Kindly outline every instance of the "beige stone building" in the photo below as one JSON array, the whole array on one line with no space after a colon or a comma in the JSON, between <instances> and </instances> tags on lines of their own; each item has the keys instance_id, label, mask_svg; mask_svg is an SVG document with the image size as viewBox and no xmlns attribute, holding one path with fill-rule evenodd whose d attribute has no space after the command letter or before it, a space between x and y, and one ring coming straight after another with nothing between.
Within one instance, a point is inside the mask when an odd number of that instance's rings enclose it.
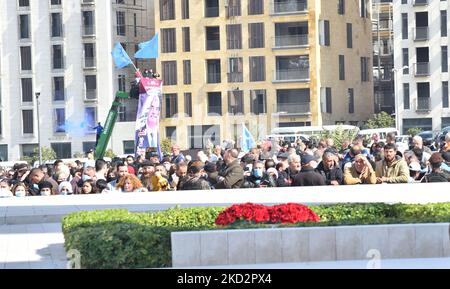
<instances>
[{"instance_id":1,"label":"beige stone building","mask_svg":"<svg viewBox=\"0 0 450 289\"><path fill-rule=\"evenodd\" d=\"M157 61L157 67L165 84L163 88L161 132L162 136L174 139L185 149L204 148L210 139L214 144L227 140L240 141L242 123L245 123L256 139L263 139L274 127L287 126L303 126L341 123L358 124L368 119L373 112L372 47L370 1L363 0L192 0L155 0L155 30L160 34L160 57Z\"/></svg>"}]
</instances>

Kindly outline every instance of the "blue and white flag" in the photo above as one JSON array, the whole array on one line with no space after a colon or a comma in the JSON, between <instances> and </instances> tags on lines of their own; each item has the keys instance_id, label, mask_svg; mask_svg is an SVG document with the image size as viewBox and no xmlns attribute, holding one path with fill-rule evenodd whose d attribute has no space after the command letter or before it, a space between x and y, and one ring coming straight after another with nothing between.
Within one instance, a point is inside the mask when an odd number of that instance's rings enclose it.
<instances>
[{"instance_id":1,"label":"blue and white flag","mask_svg":"<svg viewBox=\"0 0 450 289\"><path fill-rule=\"evenodd\" d=\"M116 68L121 69L133 63L128 55L120 43L117 43L114 48L112 52L113 59L115 63Z\"/></svg>"},{"instance_id":2,"label":"blue and white flag","mask_svg":"<svg viewBox=\"0 0 450 289\"><path fill-rule=\"evenodd\" d=\"M135 58L142 59L147 59L158 58L159 56L159 37L157 32L154 37L149 41L141 43L139 45L140 50L135 53Z\"/></svg>"},{"instance_id":3,"label":"blue and white flag","mask_svg":"<svg viewBox=\"0 0 450 289\"><path fill-rule=\"evenodd\" d=\"M241 151L246 153L250 151L252 148L256 147L256 143L252 135L249 130L248 130L244 124L242 124L243 132L242 131L241 147Z\"/></svg>"}]
</instances>

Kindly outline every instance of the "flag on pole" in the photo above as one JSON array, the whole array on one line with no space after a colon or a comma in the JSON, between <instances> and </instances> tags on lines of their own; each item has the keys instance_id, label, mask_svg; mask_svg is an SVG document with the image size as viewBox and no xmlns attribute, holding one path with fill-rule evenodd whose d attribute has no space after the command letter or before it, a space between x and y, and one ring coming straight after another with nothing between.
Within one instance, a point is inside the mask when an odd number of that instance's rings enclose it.
<instances>
[{"instance_id":1,"label":"flag on pole","mask_svg":"<svg viewBox=\"0 0 450 289\"><path fill-rule=\"evenodd\" d=\"M158 42L159 44L159 37L157 32L155 35L150 41L141 43L139 45L140 50L135 53L135 58L144 59L158 58L159 56L159 47Z\"/></svg>"},{"instance_id":2,"label":"flag on pole","mask_svg":"<svg viewBox=\"0 0 450 289\"><path fill-rule=\"evenodd\" d=\"M121 69L133 63L128 55L120 43L117 43L114 48L112 52L113 59L115 63L116 68Z\"/></svg>"},{"instance_id":3,"label":"flag on pole","mask_svg":"<svg viewBox=\"0 0 450 289\"><path fill-rule=\"evenodd\" d=\"M241 151L246 153L250 151L253 147L256 147L256 143L252 135L249 130L248 130L244 124L242 124L242 130L243 128L241 143Z\"/></svg>"}]
</instances>

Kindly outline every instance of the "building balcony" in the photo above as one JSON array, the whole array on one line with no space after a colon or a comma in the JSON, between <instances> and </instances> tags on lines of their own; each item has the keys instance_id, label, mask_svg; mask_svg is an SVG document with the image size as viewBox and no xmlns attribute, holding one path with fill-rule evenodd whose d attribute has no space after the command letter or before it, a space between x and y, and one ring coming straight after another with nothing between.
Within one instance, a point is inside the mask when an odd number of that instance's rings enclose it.
<instances>
[{"instance_id":1,"label":"building balcony","mask_svg":"<svg viewBox=\"0 0 450 289\"><path fill-rule=\"evenodd\" d=\"M213 17L218 17L219 15L219 7L206 7L205 10L205 16L206 18Z\"/></svg>"},{"instance_id":2,"label":"building balcony","mask_svg":"<svg viewBox=\"0 0 450 289\"><path fill-rule=\"evenodd\" d=\"M306 102L304 103L279 103L274 105L274 113L276 114L288 116L299 115L307 115L311 113L311 104L310 102Z\"/></svg>"},{"instance_id":3,"label":"building balcony","mask_svg":"<svg viewBox=\"0 0 450 289\"><path fill-rule=\"evenodd\" d=\"M416 27L415 32L415 41L425 41L429 39L429 27L427 26L425 27Z\"/></svg>"},{"instance_id":4,"label":"building balcony","mask_svg":"<svg viewBox=\"0 0 450 289\"><path fill-rule=\"evenodd\" d=\"M208 106L208 116L218 116L222 115L222 107L220 106Z\"/></svg>"},{"instance_id":5,"label":"building balcony","mask_svg":"<svg viewBox=\"0 0 450 289\"><path fill-rule=\"evenodd\" d=\"M431 102L429 97L418 97L417 101L417 105L416 110L418 112L429 112L431 109Z\"/></svg>"},{"instance_id":6,"label":"building balcony","mask_svg":"<svg viewBox=\"0 0 450 289\"><path fill-rule=\"evenodd\" d=\"M428 62L425 62L421 63L416 63L415 66L415 76L429 76L430 74L430 63Z\"/></svg>"},{"instance_id":7,"label":"building balcony","mask_svg":"<svg viewBox=\"0 0 450 289\"><path fill-rule=\"evenodd\" d=\"M82 0L81 4L84 5L93 5L95 4L95 0Z\"/></svg>"},{"instance_id":8,"label":"building balcony","mask_svg":"<svg viewBox=\"0 0 450 289\"><path fill-rule=\"evenodd\" d=\"M207 40L206 43L206 50L220 50L220 40Z\"/></svg>"},{"instance_id":9,"label":"building balcony","mask_svg":"<svg viewBox=\"0 0 450 289\"><path fill-rule=\"evenodd\" d=\"M284 14L290 14L307 13L308 9L308 6L307 1L272 1L270 4L270 11L271 15Z\"/></svg>"},{"instance_id":10,"label":"building balcony","mask_svg":"<svg viewBox=\"0 0 450 289\"><path fill-rule=\"evenodd\" d=\"M221 74L219 73L218 73L211 72L207 73L207 83L221 83Z\"/></svg>"},{"instance_id":11,"label":"building balcony","mask_svg":"<svg viewBox=\"0 0 450 289\"><path fill-rule=\"evenodd\" d=\"M305 34L301 35L287 35L277 36L273 37L274 41L274 48L285 48L303 46L308 46L309 41L308 40L308 34Z\"/></svg>"},{"instance_id":12,"label":"building balcony","mask_svg":"<svg viewBox=\"0 0 450 289\"><path fill-rule=\"evenodd\" d=\"M293 69L282 69L274 71L274 82L291 81L309 81L310 79L309 71L309 67L305 68Z\"/></svg>"},{"instance_id":13,"label":"building balcony","mask_svg":"<svg viewBox=\"0 0 450 289\"><path fill-rule=\"evenodd\" d=\"M428 0L414 0L413 5L416 6L421 6L428 5Z\"/></svg>"},{"instance_id":14,"label":"building balcony","mask_svg":"<svg viewBox=\"0 0 450 289\"><path fill-rule=\"evenodd\" d=\"M243 73L241 72L230 72L232 73L227 73L228 81L230 83L239 82L243 82Z\"/></svg>"},{"instance_id":15,"label":"building balcony","mask_svg":"<svg viewBox=\"0 0 450 289\"><path fill-rule=\"evenodd\" d=\"M95 26L93 25L83 25L82 28L82 36L84 37L95 36Z\"/></svg>"},{"instance_id":16,"label":"building balcony","mask_svg":"<svg viewBox=\"0 0 450 289\"><path fill-rule=\"evenodd\" d=\"M96 58L94 57L85 57L84 60L84 68L87 69L95 69L96 67Z\"/></svg>"},{"instance_id":17,"label":"building balcony","mask_svg":"<svg viewBox=\"0 0 450 289\"><path fill-rule=\"evenodd\" d=\"M95 89L85 89L85 101L96 101L97 99L97 90Z\"/></svg>"}]
</instances>

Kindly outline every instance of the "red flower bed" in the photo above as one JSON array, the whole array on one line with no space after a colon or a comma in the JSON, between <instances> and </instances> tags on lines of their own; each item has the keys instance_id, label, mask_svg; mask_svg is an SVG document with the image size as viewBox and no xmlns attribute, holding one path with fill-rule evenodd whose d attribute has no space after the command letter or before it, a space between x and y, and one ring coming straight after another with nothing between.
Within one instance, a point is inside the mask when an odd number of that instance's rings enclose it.
<instances>
[{"instance_id":1,"label":"red flower bed","mask_svg":"<svg viewBox=\"0 0 450 289\"><path fill-rule=\"evenodd\" d=\"M287 204L271 206L266 206L257 204L248 203L244 204L234 205L220 213L215 222L216 225L222 225L224 226L242 223L267 224L276 224L280 223L284 224L291 223L293 224L301 222L317 222L321 220L313 211L306 206L299 204L295 204L291 203Z\"/></svg>"}]
</instances>

